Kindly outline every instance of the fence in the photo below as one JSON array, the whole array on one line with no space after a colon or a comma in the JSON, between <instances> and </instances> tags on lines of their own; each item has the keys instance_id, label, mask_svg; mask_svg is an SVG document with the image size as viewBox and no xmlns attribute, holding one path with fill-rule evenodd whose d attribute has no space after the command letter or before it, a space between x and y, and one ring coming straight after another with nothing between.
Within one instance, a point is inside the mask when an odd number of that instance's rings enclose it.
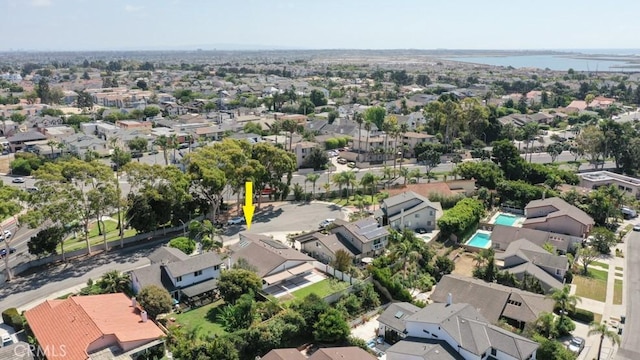
<instances>
[{"instance_id":1,"label":"fence","mask_svg":"<svg viewBox=\"0 0 640 360\"><path fill-rule=\"evenodd\" d=\"M335 278L348 283L352 286L356 282L361 281L352 277L348 274L338 270L327 264L322 263L314 260L314 268L322 272L330 275Z\"/></svg>"},{"instance_id":2,"label":"fence","mask_svg":"<svg viewBox=\"0 0 640 360\"><path fill-rule=\"evenodd\" d=\"M147 241L155 240L159 237L185 230L183 225L173 227L160 229L150 233L139 234L129 237L123 239L122 244L124 247L135 244L141 244ZM56 254L45 257L28 260L13 266L13 272L14 276L24 272L32 268L54 263L63 261L63 258L61 254ZM64 258L66 261L76 258L87 255L87 248L64 253ZM119 248L121 244L120 239L107 242L107 249ZM105 251L105 244L103 243L92 245L92 253ZM5 282L6 278L6 274L4 271L0 273L0 284Z\"/></svg>"}]
</instances>

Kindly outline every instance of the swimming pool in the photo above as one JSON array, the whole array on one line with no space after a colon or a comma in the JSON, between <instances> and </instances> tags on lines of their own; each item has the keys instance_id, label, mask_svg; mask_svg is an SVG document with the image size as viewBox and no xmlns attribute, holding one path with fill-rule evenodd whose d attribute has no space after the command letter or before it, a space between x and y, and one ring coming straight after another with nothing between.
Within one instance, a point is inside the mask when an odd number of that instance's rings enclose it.
<instances>
[{"instance_id":1,"label":"swimming pool","mask_svg":"<svg viewBox=\"0 0 640 360\"><path fill-rule=\"evenodd\" d=\"M494 224L499 225L509 226L513 226L516 221L517 221L518 217L513 215L501 213L494 219Z\"/></svg>"},{"instance_id":2,"label":"swimming pool","mask_svg":"<svg viewBox=\"0 0 640 360\"><path fill-rule=\"evenodd\" d=\"M478 231L464 244L475 247L486 249L491 247L490 232L482 231Z\"/></svg>"}]
</instances>

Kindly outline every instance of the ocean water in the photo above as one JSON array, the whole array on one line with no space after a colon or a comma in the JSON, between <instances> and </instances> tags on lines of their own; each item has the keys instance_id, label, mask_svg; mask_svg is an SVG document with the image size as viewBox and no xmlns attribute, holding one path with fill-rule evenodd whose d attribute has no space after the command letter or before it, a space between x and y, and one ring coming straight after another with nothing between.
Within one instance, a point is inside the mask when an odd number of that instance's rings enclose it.
<instances>
[{"instance_id":1,"label":"ocean water","mask_svg":"<svg viewBox=\"0 0 640 360\"><path fill-rule=\"evenodd\" d=\"M597 71L634 72L640 71L640 64L634 64L635 67L621 67L631 65L622 59L619 61L608 59L592 59L569 57L578 55L534 55L512 56L487 56L465 57L450 57L447 60L498 66L511 66L515 68L532 68L549 69L559 71L566 71L571 68L577 71L588 71L593 72ZM623 54L622 51L613 54L618 55L632 56L640 53L640 51L634 50L626 50L635 52ZM592 52L582 52L586 54L605 54L594 49ZM605 50L613 52L616 50Z\"/></svg>"}]
</instances>

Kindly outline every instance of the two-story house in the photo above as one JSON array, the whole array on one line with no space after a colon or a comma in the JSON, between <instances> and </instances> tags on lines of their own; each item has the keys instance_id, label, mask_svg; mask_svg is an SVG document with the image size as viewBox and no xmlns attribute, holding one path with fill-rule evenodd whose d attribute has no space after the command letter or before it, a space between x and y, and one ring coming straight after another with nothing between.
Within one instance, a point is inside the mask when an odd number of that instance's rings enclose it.
<instances>
[{"instance_id":1,"label":"two-story house","mask_svg":"<svg viewBox=\"0 0 640 360\"><path fill-rule=\"evenodd\" d=\"M591 231L595 223L592 217L580 209L557 197L531 201L525 208L526 219L521 227L564 234L586 238Z\"/></svg>"},{"instance_id":2,"label":"two-story house","mask_svg":"<svg viewBox=\"0 0 640 360\"><path fill-rule=\"evenodd\" d=\"M412 132L407 132L402 135L402 142L406 149L403 154L405 158L411 158L415 157L415 152L414 150L417 145L421 143L437 143L437 139L435 136L424 133Z\"/></svg>"},{"instance_id":3,"label":"two-story house","mask_svg":"<svg viewBox=\"0 0 640 360\"><path fill-rule=\"evenodd\" d=\"M189 301L202 296L211 296L217 288L217 280L220 275L222 261L216 252L207 252L191 257L174 248L168 247L161 247L149 256L151 262L150 266L131 271L132 288L136 294L144 287L148 285L156 285L164 288L177 300L185 299Z\"/></svg>"},{"instance_id":4,"label":"two-story house","mask_svg":"<svg viewBox=\"0 0 640 360\"><path fill-rule=\"evenodd\" d=\"M264 235L245 233L240 233L240 242L230 247L231 253L229 259L229 266L232 266L242 259L256 270L256 273L263 279L263 288L274 286L293 278L311 273L314 268L313 263L314 259L276 240Z\"/></svg>"},{"instance_id":5,"label":"two-story house","mask_svg":"<svg viewBox=\"0 0 640 360\"><path fill-rule=\"evenodd\" d=\"M539 282L545 292L549 292L562 287L564 277L569 267L569 264L566 256L560 256L552 254L537 245L526 239L519 239L509 244L505 252L501 254L497 254L496 258L504 261L503 269L510 273L514 274L519 280L523 280L525 274L535 277Z\"/></svg>"},{"instance_id":6,"label":"two-story house","mask_svg":"<svg viewBox=\"0 0 640 360\"><path fill-rule=\"evenodd\" d=\"M396 229L404 229L406 228L414 230L420 228L430 231L435 230L437 221L442 214L441 204L437 202L432 202L423 196L411 191L407 191L383 200L379 210L373 214L381 226L389 226Z\"/></svg>"},{"instance_id":7,"label":"two-story house","mask_svg":"<svg viewBox=\"0 0 640 360\"><path fill-rule=\"evenodd\" d=\"M78 133L64 138L63 142L68 152L84 159L85 154L90 151L98 154L100 157L109 155L110 150L106 141L95 136Z\"/></svg>"},{"instance_id":8,"label":"two-story house","mask_svg":"<svg viewBox=\"0 0 640 360\"><path fill-rule=\"evenodd\" d=\"M355 259L361 259L364 257L374 257L383 253L388 243L389 232L387 227L380 225L374 218L365 218L351 223L338 219L334 221L335 227L330 230L332 234L336 234L338 238L344 245L355 250Z\"/></svg>"},{"instance_id":9,"label":"two-story house","mask_svg":"<svg viewBox=\"0 0 640 360\"><path fill-rule=\"evenodd\" d=\"M309 155L313 149L319 146L317 143L308 141L302 141L292 145L292 150L295 155L296 159L297 167L300 168L308 164L308 159Z\"/></svg>"},{"instance_id":10,"label":"two-story house","mask_svg":"<svg viewBox=\"0 0 640 360\"><path fill-rule=\"evenodd\" d=\"M388 360L413 359L448 359L483 360L489 358L499 360L532 360L536 358L538 343L488 323L472 305L462 303L456 304L450 302L432 304L409 316L405 319L406 333L407 337L389 348L386 353Z\"/></svg>"}]
</instances>

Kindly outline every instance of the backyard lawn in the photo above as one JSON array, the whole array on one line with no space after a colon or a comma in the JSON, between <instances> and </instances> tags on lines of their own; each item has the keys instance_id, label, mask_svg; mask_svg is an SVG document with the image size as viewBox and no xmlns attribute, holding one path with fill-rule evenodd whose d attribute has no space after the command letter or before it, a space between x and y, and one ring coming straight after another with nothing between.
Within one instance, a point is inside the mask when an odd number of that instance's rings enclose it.
<instances>
[{"instance_id":1,"label":"backyard lawn","mask_svg":"<svg viewBox=\"0 0 640 360\"><path fill-rule=\"evenodd\" d=\"M609 270L609 265L606 263L595 261L593 261L590 265L596 266L605 269Z\"/></svg>"},{"instance_id":2,"label":"backyard lawn","mask_svg":"<svg viewBox=\"0 0 640 360\"><path fill-rule=\"evenodd\" d=\"M296 299L301 299L312 293L314 293L322 298L345 289L349 286L349 284L335 279L325 279L321 281L295 291L291 293Z\"/></svg>"},{"instance_id":3,"label":"backyard lawn","mask_svg":"<svg viewBox=\"0 0 640 360\"><path fill-rule=\"evenodd\" d=\"M607 272L593 269L589 269L589 276L575 275L572 282L577 286L576 295L579 297L587 298L603 302L606 300L607 283Z\"/></svg>"},{"instance_id":4,"label":"backyard lawn","mask_svg":"<svg viewBox=\"0 0 640 360\"><path fill-rule=\"evenodd\" d=\"M617 305L621 305L623 300L622 298L623 296L623 281L619 279L616 279L614 283L614 293L613 304Z\"/></svg>"},{"instance_id":5,"label":"backyard lawn","mask_svg":"<svg viewBox=\"0 0 640 360\"><path fill-rule=\"evenodd\" d=\"M220 306L224 304L224 300L219 300L215 302L174 316L176 323L184 327L188 330L195 330L199 335L208 336L225 334L225 331L221 325L216 322Z\"/></svg>"}]
</instances>

